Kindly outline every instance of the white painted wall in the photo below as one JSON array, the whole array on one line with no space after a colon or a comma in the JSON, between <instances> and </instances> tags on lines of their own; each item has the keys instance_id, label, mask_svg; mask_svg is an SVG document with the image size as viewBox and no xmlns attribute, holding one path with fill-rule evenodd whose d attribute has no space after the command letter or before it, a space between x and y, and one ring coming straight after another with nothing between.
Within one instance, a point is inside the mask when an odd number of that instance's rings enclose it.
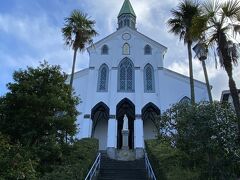
<instances>
[{"instance_id":1,"label":"white painted wall","mask_svg":"<svg viewBox=\"0 0 240 180\"><path fill-rule=\"evenodd\" d=\"M136 119L134 122L134 147L136 148L140 148L144 147L144 136L143 127L143 123L142 119Z\"/></svg>"},{"instance_id":2,"label":"white painted wall","mask_svg":"<svg viewBox=\"0 0 240 180\"><path fill-rule=\"evenodd\" d=\"M107 147L111 147L116 148L117 144L117 120L115 119L109 119L108 123L107 136Z\"/></svg>"}]
</instances>

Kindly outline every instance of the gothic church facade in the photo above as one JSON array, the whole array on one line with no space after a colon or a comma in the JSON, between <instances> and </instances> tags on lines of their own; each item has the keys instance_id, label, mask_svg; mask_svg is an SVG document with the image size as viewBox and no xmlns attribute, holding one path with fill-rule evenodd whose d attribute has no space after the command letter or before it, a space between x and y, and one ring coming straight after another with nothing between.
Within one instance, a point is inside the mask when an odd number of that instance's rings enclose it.
<instances>
[{"instance_id":1,"label":"gothic church facade","mask_svg":"<svg viewBox=\"0 0 240 180\"><path fill-rule=\"evenodd\" d=\"M190 93L189 77L170 70L164 67L164 56L167 52L167 47L155 41L141 33L136 29L136 15L129 1L125 0L118 16L118 26L117 30L108 36L94 44L94 47L89 47L88 52L90 57L89 68L84 69L74 74L74 79L73 86L77 94L83 102L79 104L78 109L81 113L78 117L79 129L79 138L92 137L99 139L99 150L107 150L108 154L113 157L117 149L121 149L122 145L122 138L121 131L123 127L123 118L126 113L128 118L129 136L129 149L135 150L136 154L140 156L144 147L144 140L155 138L156 134L156 129L154 125L154 117L170 107L170 105L181 101L189 101ZM207 100L207 91L205 83L194 80L196 101Z\"/></svg>"}]
</instances>

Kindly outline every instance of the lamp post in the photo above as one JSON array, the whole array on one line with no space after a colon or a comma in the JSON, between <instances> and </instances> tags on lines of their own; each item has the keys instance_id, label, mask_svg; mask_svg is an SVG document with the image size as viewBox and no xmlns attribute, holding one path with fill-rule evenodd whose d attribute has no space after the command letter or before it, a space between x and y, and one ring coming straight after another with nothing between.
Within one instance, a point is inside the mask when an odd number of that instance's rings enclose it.
<instances>
[{"instance_id":1,"label":"lamp post","mask_svg":"<svg viewBox=\"0 0 240 180\"><path fill-rule=\"evenodd\" d=\"M209 83L207 71L205 61L207 58L207 54L208 50L206 46L207 45L201 42L199 42L193 47L193 51L197 54L196 55L198 58L202 63L203 68L204 72L205 79L207 87L208 94L210 103L212 103L213 102L212 98L211 89Z\"/></svg>"}]
</instances>

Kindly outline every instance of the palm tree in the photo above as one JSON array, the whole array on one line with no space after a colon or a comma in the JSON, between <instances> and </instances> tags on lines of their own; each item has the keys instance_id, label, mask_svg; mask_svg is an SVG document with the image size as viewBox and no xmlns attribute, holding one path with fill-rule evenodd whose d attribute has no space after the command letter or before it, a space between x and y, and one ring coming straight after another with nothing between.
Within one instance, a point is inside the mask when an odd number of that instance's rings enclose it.
<instances>
[{"instance_id":1,"label":"palm tree","mask_svg":"<svg viewBox=\"0 0 240 180\"><path fill-rule=\"evenodd\" d=\"M236 65L238 60L239 56L238 50L239 46L237 43L233 43L234 39L230 32L234 32L235 33L239 32L240 14L240 0L230 0L224 3L220 3L215 0L203 3L203 16L198 17L194 20L194 24L192 29L192 33L199 36L204 37L206 40L207 45L218 48L216 48L219 59L220 64L225 70L228 76L230 92L232 97L235 110L238 118L239 137L240 139L240 105L237 87L233 78L233 65Z\"/></svg>"},{"instance_id":2,"label":"palm tree","mask_svg":"<svg viewBox=\"0 0 240 180\"><path fill-rule=\"evenodd\" d=\"M73 49L74 53L73 58L72 71L70 81L70 85L72 88L76 59L77 52L79 49L82 53L86 48L87 45L92 45L93 41L93 37L97 35L97 33L94 29L94 27L95 21L89 19L87 15L83 13L78 10L73 10L70 16L70 17L65 18L65 23L63 28L62 29L63 36L65 41L65 44Z\"/></svg>"},{"instance_id":3,"label":"palm tree","mask_svg":"<svg viewBox=\"0 0 240 180\"><path fill-rule=\"evenodd\" d=\"M194 83L193 77L192 58L192 53L191 49L193 41L195 41L195 40L191 33L192 22L194 17L200 15L200 4L191 0L182 0L184 1L180 2L176 10L175 9L171 10L171 11L173 18L170 18L167 23L170 28L169 32L170 32L180 37L180 40L184 40L184 44L187 44L188 51L189 65L190 84L191 94L191 103L194 104L195 102Z\"/></svg>"}]
</instances>

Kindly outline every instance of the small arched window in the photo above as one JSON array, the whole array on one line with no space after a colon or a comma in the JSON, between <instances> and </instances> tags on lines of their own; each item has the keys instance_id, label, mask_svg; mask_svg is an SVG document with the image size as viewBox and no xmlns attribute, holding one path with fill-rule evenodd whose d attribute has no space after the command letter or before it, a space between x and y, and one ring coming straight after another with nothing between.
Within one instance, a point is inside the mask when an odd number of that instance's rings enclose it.
<instances>
[{"instance_id":1,"label":"small arched window","mask_svg":"<svg viewBox=\"0 0 240 180\"><path fill-rule=\"evenodd\" d=\"M152 49L150 45L146 45L144 48L144 53L145 55L149 55L152 54Z\"/></svg>"},{"instance_id":2,"label":"small arched window","mask_svg":"<svg viewBox=\"0 0 240 180\"><path fill-rule=\"evenodd\" d=\"M186 104L190 104L190 100L191 101L189 97L186 96L182 98L179 102L179 103Z\"/></svg>"},{"instance_id":3,"label":"small arched window","mask_svg":"<svg viewBox=\"0 0 240 180\"><path fill-rule=\"evenodd\" d=\"M123 46L122 52L123 50L123 55L129 55L130 53L130 47L128 43L125 43Z\"/></svg>"},{"instance_id":4,"label":"small arched window","mask_svg":"<svg viewBox=\"0 0 240 180\"><path fill-rule=\"evenodd\" d=\"M106 54L104 55L108 54L108 51L109 49L107 45L103 45L102 49L101 50L101 54Z\"/></svg>"},{"instance_id":5,"label":"small arched window","mask_svg":"<svg viewBox=\"0 0 240 180\"><path fill-rule=\"evenodd\" d=\"M128 18L126 26L127 24L128 28L130 26L130 22Z\"/></svg>"},{"instance_id":6,"label":"small arched window","mask_svg":"<svg viewBox=\"0 0 240 180\"><path fill-rule=\"evenodd\" d=\"M121 28L123 26L123 22L121 21L120 20L119 27Z\"/></svg>"},{"instance_id":7,"label":"small arched window","mask_svg":"<svg viewBox=\"0 0 240 180\"><path fill-rule=\"evenodd\" d=\"M131 60L127 58L124 58L120 63L118 69L118 90L121 91L131 92L134 91L134 66Z\"/></svg>"},{"instance_id":8,"label":"small arched window","mask_svg":"<svg viewBox=\"0 0 240 180\"><path fill-rule=\"evenodd\" d=\"M149 64L147 64L144 68L144 86L145 86L144 88L145 92L153 92L155 91L154 76L154 71L153 67Z\"/></svg>"},{"instance_id":9,"label":"small arched window","mask_svg":"<svg viewBox=\"0 0 240 180\"><path fill-rule=\"evenodd\" d=\"M107 91L108 87L108 78L109 70L107 65L105 64L104 64L99 68L98 79L98 91Z\"/></svg>"}]
</instances>

